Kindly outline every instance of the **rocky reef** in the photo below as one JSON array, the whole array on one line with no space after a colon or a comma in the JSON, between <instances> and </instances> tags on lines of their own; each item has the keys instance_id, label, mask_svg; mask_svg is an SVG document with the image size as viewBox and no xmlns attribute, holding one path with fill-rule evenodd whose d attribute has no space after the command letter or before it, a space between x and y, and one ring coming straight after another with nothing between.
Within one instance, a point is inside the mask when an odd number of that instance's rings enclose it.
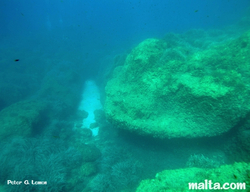
<instances>
[{"instance_id":1,"label":"rocky reef","mask_svg":"<svg viewBox=\"0 0 250 192\"><path fill-rule=\"evenodd\" d=\"M142 135L148 135L157 138L189 138L217 136L229 131L244 119L250 110L250 88L248 79L250 75L250 30L240 37L216 44L212 44L204 49L200 49L195 51L176 43L169 39L147 39L134 48L127 57L123 66L119 66L114 69L113 76L108 82L105 89L106 93L105 110L107 118L112 124L121 129L127 130Z\"/></svg>"},{"instance_id":2,"label":"rocky reef","mask_svg":"<svg viewBox=\"0 0 250 192\"><path fill-rule=\"evenodd\" d=\"M0 136L1 140L2 140L9 137L14 135L17 136L30 136L33 134L39 133L41 131L40 128L42 128L44 123L45 123L46 118L46 112L47 108L46 103L34 100L35 101L29 100L25 100L27 101L21 101L13 104L4 109L0 112L0 125L1 123Z\"/></svg>"},{"instance_id":3,"label":"rocky reef","mask_svg":"<svg viewBox=\"0 0 250 192\"><path fill-rule=\"evenodd\" d=\"M194 168L189 168L173 170L166 170L156 174L156 177L153 179L143 180L140 184L136 191L137 192L141 192L148 191L152 192L169 191L169 192L176 191L190 191L189 187L189 183L196 183L201 187L199 191L206 191L210 189L208 184L211 180L211 190L216 189L215 187L220 185L221 188L225 183L229 184L224 187L228 187L230 183L245 183L246 190L250 184L250 165L246 163L236 163L232 165L224 165L218 168L212 169L205 169L193 167ZM204 186L204 190L202 190L203 185ZM231 191L229 187L228 190Z\"/></svg>"}]
</instances>

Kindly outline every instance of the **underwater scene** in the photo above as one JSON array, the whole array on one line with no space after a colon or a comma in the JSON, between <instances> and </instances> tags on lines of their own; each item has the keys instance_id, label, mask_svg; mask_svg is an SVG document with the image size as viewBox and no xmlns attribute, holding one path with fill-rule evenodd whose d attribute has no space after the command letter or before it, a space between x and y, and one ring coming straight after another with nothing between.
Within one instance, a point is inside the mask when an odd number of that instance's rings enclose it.
<instances>
[{"instance_id":1,"label":"underwater scene","mask_svg":"<svg viewBox=\"0 0 250 192\"><path fill-rule=\"evenodd\" d=\"M176 192L199 191L250 191L250 0L93 0L89 1L71 0L0 0L0 192Z\"/></svg>"}]
</instances>

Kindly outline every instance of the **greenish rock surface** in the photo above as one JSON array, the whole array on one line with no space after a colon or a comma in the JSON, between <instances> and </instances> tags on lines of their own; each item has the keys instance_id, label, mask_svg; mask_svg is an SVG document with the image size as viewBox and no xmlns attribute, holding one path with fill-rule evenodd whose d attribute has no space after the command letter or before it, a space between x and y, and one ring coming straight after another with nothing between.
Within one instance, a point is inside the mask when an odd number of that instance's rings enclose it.
<instances>
[{"instance_id":1,"label":"greenish rock surface","mask_svg":"<svg viewBox=\"0 0 250 192\"><path fill-rule=\"evenodd\" d=\"M79 145L77 148L82 155L84 163L85 162L93 162L97 160L97 159L101 157L101 153L99 149L94 145L89 145L85 144L83 145Z\"/></svg>"},{"instance_id":2,"label":"greenish rock surface","mask_svg":"<svg viewBox=\"0 0 250 192\"><path fill-rule=\"evenodd\" d=\"M43 124L44 118L44 113L46 109L46 103L45 103L38 101L32 101L29 100L25 101L21 101L11 105L8 107L3 109L0 113L0 138L2 139L6 138L10 136L29 136L33 133L39 132L40 125Z\"/></svg>"},{"instance_id":3,"label":"greenish rock surface","mask_svg":"<svg viewBox=\"0 0 250 192\"><path fill-rule=\"evenodd\" d=\"M178 192L183 191L181 192L189 191L189 183L197 183L197 188L199 183L204 183L204 187L206 179L208 184L209 180L212 182L211 187L216 187L215 183L219 183L221 187L226 183L246 183L246 190L238 190L241 191L249 191L250 187L250 163L236 163L232 165L224 165L218 168L212 169L192 168L188 168L173 170L166 170L156 174L156 178L141 181L136 191L137 192ZM209 185L206 185L208 189L200 190L197 191L210 191L209 188ZM224 190L219 191L238 191L236 190ZM199 185L202 187L202 184ZM229 186L224 186L227 187Z\"/></svg>"},{"instance_id":4,"label":"greenish rock surface","mask_svg":"<svg viewBox=\"0 0 250 192\"><path fill-rule=\"evenodd\" d=\"M95 163L91 162L87 162L83 164L80 168L80 173L78 173L82 176L92 176L96 174L97 172L97 167Z\"/></svg>"},{"instance_id":5,"label":"greenish rock surface","mask_svg":"<svg viewBox=\"0 0 250 192\"><path fill-rule=\"evenodd\" d=\"M108 120L118 128L127 130L142 135L148 135L158 138L180 138L209 137L219 135L230 130L234 126L249 113L250 107L250 87L249 83L250 71L250 31L238 38L219 45L212 46L208 49L189 54L186 47L176 46L171 45L168 41L155 39L147 39L134 48L127 57L124 66L120 66L115 69L113 73L113 77L108 82L105 89L106 93L105 112Z\"/></svg>"}]
</instances>

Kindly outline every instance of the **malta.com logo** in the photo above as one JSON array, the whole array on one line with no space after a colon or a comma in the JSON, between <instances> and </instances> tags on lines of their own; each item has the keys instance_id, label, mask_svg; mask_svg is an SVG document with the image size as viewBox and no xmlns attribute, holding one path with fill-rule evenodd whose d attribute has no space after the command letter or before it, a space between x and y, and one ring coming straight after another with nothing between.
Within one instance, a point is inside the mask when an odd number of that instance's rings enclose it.
<instances>
[{"instance_id":1,"label":"malta.com logo","mask_svg":"<svg viewBox=\"0 0 250 192\"><path fill-rule=\"evenodd\" d=\"M227 183L221 184L218 182L213 183L211 180L205 180L204 182L196 183L188 183L189 189L190 190L230 190L228 189L235 190L245 190L246 188L246 183Z\"/></svg>"}]
</instances>

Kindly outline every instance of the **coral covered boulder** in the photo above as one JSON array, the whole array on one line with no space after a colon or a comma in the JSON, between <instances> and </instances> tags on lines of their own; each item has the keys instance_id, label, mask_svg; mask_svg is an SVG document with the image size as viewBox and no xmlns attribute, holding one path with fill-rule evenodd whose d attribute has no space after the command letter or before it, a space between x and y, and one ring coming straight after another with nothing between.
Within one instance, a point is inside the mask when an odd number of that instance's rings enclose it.
<instances>
[{"instance_id":1,"label":"coral covered boulder","mask_svg":"<svg viewBox=\"0 0 250 192\"><path fill-rule=\"evenodd\" d=\"M26 100L28 101L21 101L11 105L0 112L0 137L1 139L5 138L9 136L29 136L33 134L39 133L41 130L39 130L43 124L45 120L44 117L45 117L46 105L45 103L38 101L32 101Z\"/></svg>"},{"instance_id":2,"label":"coral covered boulder","mask_svg":"<svg viewBox=\"0 0 250 192\"><path fill-rule=\"evenodd\" d=\"M170 45L166 40L150 39L145 40L132 50L126 59L124 66L119 66L114 70L112 79L110 79L105 88L106 92L105 111L108 120L118 128L131 131L141 135L148 135L158 138L176 138L187 137L187 138L216 136L228 131L250 112L250 87L248 83L250 75L250 31L235 40L231 40L222 44L213 46L205 50L196 51L189 54L184 47Z\"/></svg>"},{"instance_id":3,"label":"coral covered boulder","mask_svg":"<svg viewBox=\"0 0 250 192\"><path fill-rule=\"evenodd\" d=\"M161 192L165 191L174 192L178 191L179 192L190 191L189 184L194 187L193 190L199 187L200 191L206 191L212 190L221 189L217 186L223 187L224 183L245 183L244 187L249 190L250 182L250 164L244 163L236 163L232 165L224 165L218 168L213 169L209 169L195 168L197 167L190 168L171 170L166 170L158 173L154 179L143 180L140 184L136 191L137 192ZM229 187L229 185L225 185L224 187ZM203 190L201 190L204 185ZM230 188L226 188L230 190L231 192ZM242 189L241 189L243 191L247 191ZM207 189L205 189L206 185Z\"/></svg>"}]
</instances>

